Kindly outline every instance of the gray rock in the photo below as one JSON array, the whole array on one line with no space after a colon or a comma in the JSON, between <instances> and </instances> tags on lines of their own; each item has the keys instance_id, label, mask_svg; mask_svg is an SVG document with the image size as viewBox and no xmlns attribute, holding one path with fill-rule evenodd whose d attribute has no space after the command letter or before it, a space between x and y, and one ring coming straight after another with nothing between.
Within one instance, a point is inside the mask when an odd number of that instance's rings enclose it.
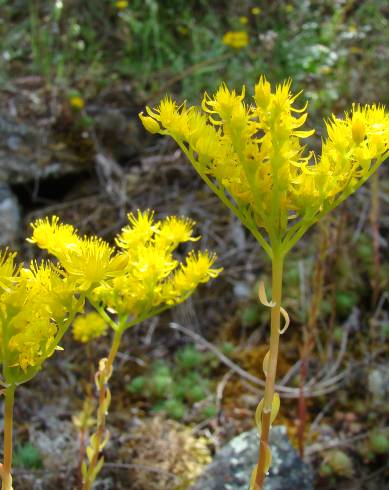
<instances>
[{"instance_id":1,"label":"gray rock","mask_svg":"<svg viewBox=\"0 0 389 490\"><path fill-rule=\"evenodd\" d=\"M248 490L251 473L257 461L258 449L258 435L257 430L253 429L234 438L219 451L211 464L207 466L202 475L190 490ZM313 490L313 473L309 466L302 462L288 440L286 428L282 426L272 427L270 438L270 443L272 450L272 463L270 471L265 483L265 490Z\"/></svg>"},{"instance_id":2,"label":"gray rock","mask_svg":"<svg viewBox=\"0 0 389 490\"><path fill-rule=\"evenodd\" d=\"M8 185L0 183L0 247L11 245L16 241L20 233L21 219L19 204L17 198L12 192Z\"/></svg>"},{"instance_id":3,"label":"gray rock","mask_svg":"<svg viewBox=\"0 0 389 490\"><path fill-rule=\"evenodd\" d=\"M78 155L64 144L57 141L54 133L48 128L37 125L32 122L20 122L17 118L0 113L0 182L6 182L11 184L27 182L49 177L59 177L67 174L80 172L80 159Z\"/></svg>"}]
</instances>

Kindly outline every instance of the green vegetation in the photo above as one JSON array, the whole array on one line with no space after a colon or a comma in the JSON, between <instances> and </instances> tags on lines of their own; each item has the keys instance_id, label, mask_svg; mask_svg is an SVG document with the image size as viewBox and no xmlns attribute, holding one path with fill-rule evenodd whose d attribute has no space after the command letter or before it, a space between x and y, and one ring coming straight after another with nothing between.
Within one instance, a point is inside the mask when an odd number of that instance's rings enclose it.
<instances>
[{"instance_id":1,"label":"green vegetation","mask_svg":"<svg viewBox=\"0 0 389 490\"><path fill-rule=\"evenodd\" d=\"M140 397L148 401L152 412L164 412L170 417L174 419L192 418L191 410L197 402L202 402L197 418L210 418L216 416L216 409L214 397L214 392L210 378L212 369L218 363L213 356L200 351L193 345L187 345L176 351L175 362L155 361L145 373L132 379L126 388L134 397ZM227 351L231 352L231 345L227 345Z\"/></svg>"},{"instance_id":2,"label":"green vegetation","mask_svg":"<svg viewBox=\"0 0 389 490\"><path fill-rule=\"evenodd\" d=\"M32 0L11 3L1 0L0 5L2 10L0 52L0 71L4 80L14 76L41 75L49 85L57 85L66 91L76 87L87 98L92 97L101 89L121 81L131 81L139 96L145 99L173 90L193 102L203 90L213 91L221 79L228 80L232 86L253 86L259 73L265 73L275 82L291 77L299 88L304 88L312 104L311 110L329 114L333 109L340 110L347 106L351 98L364 102L387 101L385 66L388 60L386 31L388 27L387 13L388 7L386 0L375 0L368 2L329 2L324 0L303 2L218 2L176 0L167 2L135 0L119 8L114 1L75 2ZM249 44L239 49L223 44L223 35L229 31L242 31L248 34Z\"/></svg>"},{"instance_id":3,"label":"green vegetation","mask_svg":"<svg viewBox=\"0 0 389 490\"><path fill-rule=\"evenodd\" d=\"M18 468L33 469L39 469L43 468L43 464L41 456L37 448L30 442L25 443L20 445L16 445L14 452L14 466Z\"/></svg>"}]
</instances>

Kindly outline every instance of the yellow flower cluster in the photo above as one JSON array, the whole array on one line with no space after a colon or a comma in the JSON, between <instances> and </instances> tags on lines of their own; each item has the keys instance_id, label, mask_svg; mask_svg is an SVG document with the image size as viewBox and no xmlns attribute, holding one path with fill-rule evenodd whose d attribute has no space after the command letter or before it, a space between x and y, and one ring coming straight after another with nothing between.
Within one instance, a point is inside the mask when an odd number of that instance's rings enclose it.
<instances>
[{"instance_id":1,"label":"yellow flower cluster","mask_svg":"<svg viewBox=\"0 0 389 490\"><path fill-rule=\"evenodd\" d=\"M3 373L7 382L22 382L33 375L40 367L44 360L52 355L69 323L71 312L77 308L77 304L73 292L66 279L62 277L53 265L49 263L38 264L33 261L28 268L15 266L15 254L7 252L0 253L0 324L1 328L0 347L0 360L3 366Z\"/></svg>"},{"instance_id":2,"label":"yellow flower cluster","mask_svg":"<svg viewBox=\"0 0 389 490\"><path fill-rule=\"evenodd\" d=\"M388 157L389 143L389 116L385 111L384 107L375 105L362 107L354 104L351 113L346 113L344 119L339 119L334 116L326 123L328 137L323 143L322 152L320 160L316 165L305 168L296 181L293 193L295 206L299 213L311 213L330 210L356 190L377 168Z\"/></svg>"},{"instance_id":3,"label":"yellow flower cluster","mask_svg":"<svg viewBox=\"0 0 389 490\"><path fill-rule=\"evenodd\" d=\"M270 255L272 247L290 248L308 227L354 192L372 174L389 154L389 117L382 106L353 106L351 113L340 119L333 116L327 124L328 136L324 141L321 156L306 152L301 140L312 135L315 131L301 129L307 119L306 104L299 109L295 104L298 95L291 94L291 82L287 81L273 89L265 77L260 77L254 91L253 104L245 103L245 88L240 94L223 84L212 97L205 93L200 108L180 105L167 96L155 109L146 108L147 115L141 113L140 117L146 129L154 133L167 134L174 138L204 180L220 198L242 221L253 233ZM270 239L271 247L262 235L261 229L265 229Z\"/></svg>"},{"instance_id":4,"label":"yellow flower cluster","mask_svg":"<svg viewBox=\"0 0 389 490\"><path fill-rule=\"evenodd\" d=\"M186 218L169 217L161 221L155 221L152 211L140 212L128 215L129 222L116 237L116 249L97 237L81 237L72 226L59 223L59 219L55 216L50 219L38 220L32 224L33 234L30 241L47 250L57 258L67 275L68 281L81 291L85 291L92 303L128 319L129 323L137 322L173 305L184 301L199 285L218 275L222 269L212 269L216 256L207 252L190 253L182 264L172 255L180 243L199 240L193 236L194 222Z\"/></svg>"},{"instance_id":5,"label":"yellow flower cluster","mask_svg":"<svg viewBox=\"0 0 389 490\"><path fill-rule=\"evenodd\" d=\"M224 44L233 48L237 49L241 49L245 47L249 44L249 37L246 31L228 31L223 37L223 44Z\"/></svg>"},{"instance_id":6,"label":"yellow flower cluster","mask_svg":"<svg viewBox=\"0 0 389 490\"><path fill-rule=\"evenodd\" d=\"M151 315L155 312L181 302L194 292L198 285L218 275L221 269L211 269L216 257L208 252L190 253L186 258L186 263L180 263L172 254L181 243L198 240L199 237L192 237L194 222L184 218L169 217L161 221L154 221L153 213L149 211L143 213L139 211L135 214L129 214L129 225L123 228L116 239L116 244L128 258L128 263L121 274L106 282L94 290L94 297L120 315L126 314L135 319Z\"/></svg>"},{"instance_id":7,"label":"yellow flower cluster","mask_svg":"<svg viewBox=\"0 0 389 490\"><path fill-rule=\"evenodd\" d=\"M115 254L114 248L110 247L108 243L97 237L80 237L75 228L71 225L59 223L59 218L55 216L51 218L39 219L32 224L33 234L29 241L46 250L57 258L67 273L70 281L80 290L87 291L107 278L112 277L120 273L127 259L126 257L120 254Z\"/></svg>"},{"instance_id":8,"label":"yellow flower cluster","mask_svg":"<svg viewBox=\"0 0 389 490\"><path fill-rule=\"evenodd\" d=\"M74 322L73 327L73 335L76 340L83 343L88 343L90 340L98 338L106 334L108 327L107 323L104 320L97 312L91 312L84 315L77 317Z\"/></svg>"}]
</instances>

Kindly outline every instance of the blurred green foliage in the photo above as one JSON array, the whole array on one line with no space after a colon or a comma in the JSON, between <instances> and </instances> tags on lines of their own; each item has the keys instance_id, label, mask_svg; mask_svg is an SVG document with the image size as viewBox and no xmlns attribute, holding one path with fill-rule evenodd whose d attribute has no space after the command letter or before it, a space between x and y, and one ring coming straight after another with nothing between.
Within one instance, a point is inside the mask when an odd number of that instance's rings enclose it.
<instances>
[{"instance_id":1,"label":"blurred green foliage","mask_svg":"<svg viewBox=\"0 0 389 490\"><path fill-rule=\"evenodd\" d=\"M353 240L352 236L347 237L349 247L342 247L337 251L332 245L326 252L325 260L322 265L324 277L323 286L325 293L319 302L319 314L318 321L325 327L321 332L325 334L330 323L336 320L341 323L347 320L355 308L362 312L368 312L371 304L370 291L369 287L374 269L374 255L371 237L366 233L361 233ZM297 250L292 252L286 263L284 275L284 302L293 321L303 326L309 317L311 305L318 286L316 281L314 268L318 260L312 245L307 244L304 256ZM258 284L254 284L249 298L240 307L238 320L243 327L252 328L268 324L268 312L257 302ZM386 261L382 260L379 279L382 289L387 288L388 280ZM379 328L382 339L389 338L389 326L385 323ZM337 326L333 332L334 340L340 341L343 335L341 327Z\"/></svg>"},{"instance_id":2,"label":"blurred green foliage","mask_svg":"<svg viewBox=\"0 0 389 490\"><path fill-rule=\"evenodd\" d=\"M30 442L24 443L16 446L14 450L13 461L15 467L29 469L39 469L43 468L43 464L41 456L37 448Z\"/></svg>"},{"instance_id":3,"label":"blurred green foliage","mask_svg":"<svg viewBox=\"0 0 389 490\"><path fill-rule=\"evenodd\" d=\"M204 90L212 91L222 79L237 87L244 83L251 88L259 73L264 72L272 82L291 77L298 88L305 88L307 97L311 100L311 112L316 110L328 114L348 106L351 98L367 103L376 100L387 102L386 83L389 63L388 28L389 4L384 0L331 2L327 0L283 1L239 1L172 0L168 2L153 0L134 0L122 9L115 2L104 0L66 2L62 0L47 2L43 0L0 0L0 72L3 79L34 74L42 75L47 82L69 88L75 86L89 96L119 80L129 80L142 100L157 97L166 91L173 91L194 102ZM224 45L222 39L226 31L243 31L248 33L250 41L247 47L236 49Z\"/></svg>"},{"instance_id":4,"label":"blurred green foliage","mask_svg":"<svg viewBox=\"0 0 389 490\"><path fill-rule=\"evenodd\" d=\"M144 374L134 378L125 388L133 395L146 399L149 403L153 412L165 412L167 416L179 420L190 414L190 411L197 402L202 402L196 417L205 418L214 417L216 413L215 399L210 378L212 369L218 365L218 361L210 354L201 352L193 345L187 345L177 350L173 363L163 360L155 361ZM232 347L228 346L227 350Z\"/></svg>"},{"instance_id":5,"label":"blurred green foliage","mask_svg":"<svg viewBox=\"0 0 389 490\"><path fill-rule=\"evenodd\" d=\"M372 431L369 436L369 440L371 451L375 454L380 454L378 455L389 453L389 439L387 435L377 429L377 430Z\"/></svg>"}]
</instances>

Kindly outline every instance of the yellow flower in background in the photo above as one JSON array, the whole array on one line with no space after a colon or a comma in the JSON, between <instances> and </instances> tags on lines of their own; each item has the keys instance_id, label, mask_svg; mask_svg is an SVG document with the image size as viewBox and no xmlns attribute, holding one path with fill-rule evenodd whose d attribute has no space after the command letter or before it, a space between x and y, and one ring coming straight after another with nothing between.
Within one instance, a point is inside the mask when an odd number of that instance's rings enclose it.
<instances>
[{"instance_id":1,"label":"yellow flower in background","mask_svg":"<svg viewBox=\"0 0 389 490\"><path fill-rule=\"evenodd\" d=\"M182 35L182 36L186 36L188 35L190 31L188 27L185 25L180 25L176 27L178 28L177 29L178 33Z\"/></svg>"},{"instance_id":2,"label":"yellow flower in background","mask_svg":"<svg viewBox=\"0 0 389 490\"><path fill-rule=\"evenodd\" d=\"M83 109L85 105L85 101L84 100L81 96L76 95L71 97L70 96L69 100L71 107L77 110L79 110Z\"/></svg>"},{"instance_id":3,"label":"yellow flower in background","mask_svg":"<svg viewBox=\"0 0 389 490\"><path fill-rule=\"evenodd\" d=\"M251 13L256 16L260 14L262 11L263 10L259 7L254 7L251 9Z\"/></svg>"},{"instance_id":4,"label":"yellow flower in background","mask_svg":"<svg viewBox=\"0 0 389 490\"><path fill-rule=\"evenodd\" d=\"M98 338L106 334L108 328L107 324L98 313L94 312L90 312L82 316L78 316L75 320L73 326L73 336L78 342L86 343L93 339Z\"/></svg>"},{"instance_id":5,"label":"yellow flower in background","mask_svg":"<svg viewBox=\"0 0 389 490\"><path fill-rule=\"evenodd\" d=\"M338 205L366 181L388 155L389 127L389 117L382 106L353 106L352 111L341 118L333 116L327 123L328 138L324 139L321 156L307 151L302 141L314 133L313 129L303 129L307 119L306 104L298 105L299 94L292 94L290 79L274 88L262 75L254 88L254 98L252 102L245 102L245 88L240 93L230 89L223 83L212 97L204 93L201 108L178 104L167 96L154 110L146 108L147 115L139 115L145 126L159 127L158 133L172 136L190 160L197 171L220 198L246 225L269 254L273 253L268 242L262 234L265 229L270 242L289 250L308 228L322 216ZM225 191L232 197L233 202L226 198Z\"/></svg>"},{"instance_id":6,"label":"yellow flower in background","mask_svg":"<svg viewBox=\"0 0 389 490\"><path fill-rule=\"evenodd\" d=\"M320 67L319 70L321 74L326 74L324 75L330 74L333 70L332 66L324 65Z\"/></svg>"},{"instance_id":7,"label":"yellow flower in background","mask_svg":"<svg viewBox=\"0 0 389 490\"><path fill-rule=\"evenodd\" d=\"M117 0L114 4L116 8L120 10L124 9L128 7L128 1L124 0Z\"/></svg>"},{"instance_id":8,"label":"yellow flower in background","mask_svg":"<svg viewBox=\"0 0 389 490\"><path fill-rule=\"evenodd\" d=\"M226 45L236 49L241 49L245 47L249 44L249 37L246 31L228 31L223 37L223 43Z\"/></svg>"},{"instance_id":9,"label":"yellow flower in background","mask_svg":"<svg viewBox=\"0 0 389 490\"><path fill-rule=\"evenodd\" d=\"M248 17L246 16L241 16L239 19L240 24L245 25L247 25L249 21Z\"/></svg>"}]
</instances>

